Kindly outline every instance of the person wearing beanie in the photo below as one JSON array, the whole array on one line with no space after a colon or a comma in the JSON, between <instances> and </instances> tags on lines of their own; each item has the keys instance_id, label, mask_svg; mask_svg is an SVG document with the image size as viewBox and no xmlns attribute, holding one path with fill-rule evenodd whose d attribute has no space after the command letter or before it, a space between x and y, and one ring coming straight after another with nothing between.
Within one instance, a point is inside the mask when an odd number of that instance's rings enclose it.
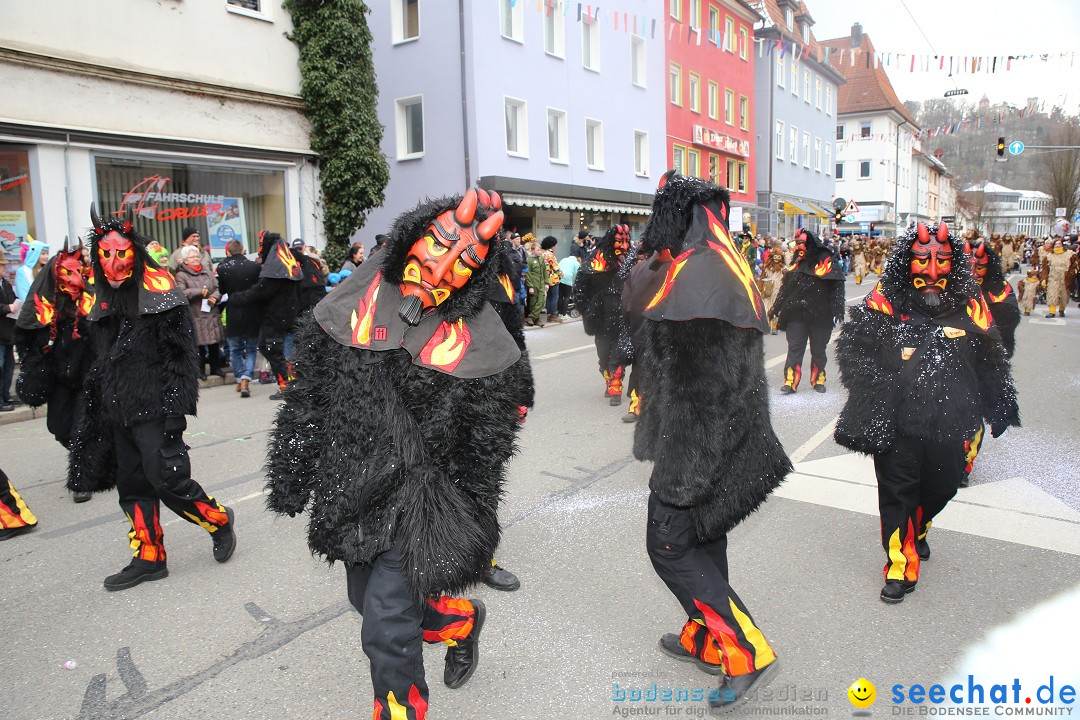
<instances>
[{"instance_id":1,"label":"person wearing beanie","mask_svg":"<svg viewBox=\"0 0 1080 720\"><path fill-rule=\"evenodd\" d=\"M559 315L558 310L560 295L560 284L563 278L554 250L559 240L553 236L547 236L541 242L542 257L547 265L548 272L546 304L547 322L563 323L563 319Z\"/></svg>"},{"instance_id":2,"label":"person wearing beanie","mask_svg":"<svg viewBox=\"0 0 1080 720\"><path fill-rule=\"evenodd\" d=\"M200 264L204 267L213 269L213 266L210 254L201 246L201 234L196 228L189 226L182 229L181 234L180 246L171 254L169 261L169 270L175 275L184 261L182 254L183 248L189 245L200 247L201 251Z\"/></svg>"}]
</instances>

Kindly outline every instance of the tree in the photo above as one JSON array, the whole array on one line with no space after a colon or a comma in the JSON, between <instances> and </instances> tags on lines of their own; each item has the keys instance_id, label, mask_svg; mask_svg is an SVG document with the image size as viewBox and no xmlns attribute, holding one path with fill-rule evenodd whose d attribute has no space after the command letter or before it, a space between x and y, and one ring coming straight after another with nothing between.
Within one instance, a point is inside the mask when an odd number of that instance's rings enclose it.
<instances>
[{"instance_id":1,"label":"tree","mask_svg":"<svg viewBox=\"0 0 1080 720\"><path fill-rule=\"evenodd\" d=\"M1051 196L1051 208L1065 207L1065 217L1071 221L1080 203L1080 150L1076 149L1046 151L1040 158L1042 160L1040 176L1041 190ZM1071 122L1059 126L1056 132L1052 133L1052 145L1080 146L1080 127L1074 118Z\"/></svg>"},{"instance_id":2,"label":"tree","mask_svg":"<svg viewBox=\"0 0 1080 720\"><path fill-rule=\"evenodd\" d=\"M383 129L377 118L376 104L378 91L370 45L372 38L366 19L368 8L362 0L284 0L283 6L291 13L294 30L289 37L298 46L301 75L301 93L311 125L310 140L312 149L319 155L325 232L327 241L326 261L334 268L342 261L351 236L363 225L367 211L382 204L390 172L380 147Z\"/></svg>"},{"instance_id":3,"label":"tree","mask_svg":"<svg viewBox=\"0 0 1080 720\"><path fill-rule=\"evenodd\" d=\"M960 214L966 218L971 225L977 236L984 234L991 208L991 203L985 191L985 182L957 193L957 204L960 210Z\"/></svg>"}]
</instances>

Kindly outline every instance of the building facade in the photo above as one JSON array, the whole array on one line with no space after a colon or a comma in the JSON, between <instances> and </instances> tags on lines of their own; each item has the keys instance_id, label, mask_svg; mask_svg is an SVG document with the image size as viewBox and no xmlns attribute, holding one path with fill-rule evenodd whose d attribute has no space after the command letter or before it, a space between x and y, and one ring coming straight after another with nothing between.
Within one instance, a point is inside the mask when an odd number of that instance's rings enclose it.
<instances>
[{"instance_id":1,"label":"building facade","mask_svg":"<svg viewBox=\"0 0 1080 720\"><path fill-rule=\"evenodd\" d=\"M813 20L805 4L799 0L759 0L753 4L763 18L754 34L760 40L754 73L757 103L754 136L760 149L756 157L757 232L790 238L798 228L806 227L816 232L828 229L836 185L833 177L836 103L844 77L823 61L822 48L812 33Z\"/></svg>"},{"instance_id":2,"label":"building facade","mask_svg":"<svg viewBox=\"0 0 1080 720\"><path fill-rule=\"evenodd\" d=\"M666 142L667 164L681 174L704 178L729 189L733 209L738 208L744 220L751 220L756 202L754 157L758 150L753 134L754 98L754 69L753 25L762 17L742 0L668 0L665 37L673 38L665 44L668 79L666 119Z\"/></svg>"},{"instance_id":3,"label":"building facade","mask_svg":"<svg viewBox=\"0 0 1080 720\"><path fill-rule=\"evenodd\" d=\"M0 167L7 189L0 193L0 232L6 251L26 233L58 250L66 237L84 236L89 224L88 206L94 201L103 214L134 210L139 230L174 248L185 225L198 228L216 256L224 255L224 242L236 238L254 252L258 230L269 229L322 246L317 159L309 148L308 127L299 93L298 49L284 35L292 29L288 13L269 0L211 0L195 3L148 3L137 0L118 0L105 13L96 4L75 0L56 0L50 3L4 3L0 15L0 81L17 101L0 107Z\"/></svg>"},{"instance_id":4,"label":"building facade","mask_svg":"<svg viewBox=\"0 0 1080 720\"><path fill-rule=\"evenodd\" d=\"M366 242L389 227L397 215L424 197L457 193L474 184L502 194L509 228L559 239L558 254L568 253L570 239L583 227L599 234L618 222L640 229L647 219L658 180L665 170L664 106L654 98L664 89L664 44L659 5L649 17L637 15L641 3L622 0L590 15L564 2L537 3L476 0L450 3L391 0L371 5L372 48L380 90L378 116L385 129L382 146L389 162L390 178L383 207L372 210L360 239Z\"/></svg>"},{"instance_id":5,"label":"building facade","mask_svg":"<svg viewBox=\"0 0 1080 720\"><path fill-rule=\"evenodd\" d=\"M1051 203L1052 197L1047 193L1031 190L1015 190L990 182L969 186L958 194L965 228L975 229L987 236L994 232L1015 234L1023 233L1031 237L1044 237L1050 233L1054 218Z\"/></svg>"}]
</instances>

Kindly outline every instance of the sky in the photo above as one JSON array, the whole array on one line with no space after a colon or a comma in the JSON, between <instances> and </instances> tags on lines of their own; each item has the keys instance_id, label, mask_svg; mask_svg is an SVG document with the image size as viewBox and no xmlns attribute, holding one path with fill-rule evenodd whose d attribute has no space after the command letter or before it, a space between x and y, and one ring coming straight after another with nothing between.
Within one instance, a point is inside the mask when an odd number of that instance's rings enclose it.
<instances>
[{"instance_id":1,"label":"sky","mask_svg":"<svg viewBox=\"0 0 1080 720\"><path fill-rule=\"evenodd\" d=\"M977 102L985 93L992 103L1004 101L1024 108L1028 97L1036 96L1047 103L1060 105L1073 114L1080 113L1080 0L1024 0L1020 2L953 0L804 0L815 22L812 29L818 41L849 35L852 23L859 22L878 52L972 56L1050 54L1047 63L1036 59L1014 64L1009 72L962 74L948 78L948 60L944 73L934 68L931 72L885 67L901 101L942 97L947 89L964 88L971 94L961 99ZM1059 62L1057 53L1077 53Z\"/></svg>"}]
</instances>

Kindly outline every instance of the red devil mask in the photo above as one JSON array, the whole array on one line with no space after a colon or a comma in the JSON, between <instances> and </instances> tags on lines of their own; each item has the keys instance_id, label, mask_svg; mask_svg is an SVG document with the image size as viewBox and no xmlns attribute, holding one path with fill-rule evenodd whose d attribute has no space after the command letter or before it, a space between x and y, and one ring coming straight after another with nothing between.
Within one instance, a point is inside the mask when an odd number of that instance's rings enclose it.
<instances>
[{"instance_id":1,"label":"red devil mask","mask_svg":"<svg viewBox=\"0 0 1080 720\"><path fill-rule=\"evenodd\" d=\"M913 286L920 292L927 307L937 307L940 303L940 294L945 289L951 269L952 257L952 249L948 236L948 230L945 223L940 224L936 234L931 236L926 226L920 223L917 227L917 235L911 247L912 260L910 266Z\"/></svg>"},{"instance_id":2,"label":"red devil mask","mask_svg":"<svg viewBox=\"0 0 1080 720\"><path fill-rule=\"evenodd\" d=\"M630 250L630 230L628 225L617 225L616 230L614 244L614 253L616 257L620 257Z\"/></svg>"},{"instance_id":3,"label":"red devil mask","mask_svg":"<svg viewBox=\"0 0 1080 720\"><path fill-rule=\"evenodd\" d=\"M97 244L98 258L107 281L114 289L120 287L132 276L135 264L135 252L132 241L117 231L111 230Z\"/></svg>"},{"instance_id":4,"label":"red devil mask","mask_svg":"<svg viewBox=\"0 0 1080 720\"><path fill-rule=\"evenodd\" d=\"M84 268L80 250L72 253L61 252L54 266L55 279L57 287L60 291L74 300L79 300L86 286L86 279L84 275Z\"/></svg>"},{"instance_id":5,"label":"red devil mask","mask_svg":"<svg viewBox=\"0 0 1080 720\"><path fill-rule=\"evenodd\" d=\"M977 283L982 284L987 274L989 261L989 257L984 240L979 239L973 244L967 244L966 249L970 255L971 261L972 271Z\"/></svg>"},{"instance_id":6,"label":"red devil mask","mask_svg":"<svg viewBox=\"0 0 1080 720\"><path fill-rule=\"evenodd\" d=\"M465 286L473 272L482 268L490 251L490 242L502 225L501 197L496 193L470 189L456 209L446 211L437 216L428 226L423 236L416 241L408 251L400 285L403 298L398 314L411 325L417 324L423 314L430 312L449 298L451 294ZM476 223L477 210L479 206L492 212L483 222Z\"/></svg>"}]
</instances>

